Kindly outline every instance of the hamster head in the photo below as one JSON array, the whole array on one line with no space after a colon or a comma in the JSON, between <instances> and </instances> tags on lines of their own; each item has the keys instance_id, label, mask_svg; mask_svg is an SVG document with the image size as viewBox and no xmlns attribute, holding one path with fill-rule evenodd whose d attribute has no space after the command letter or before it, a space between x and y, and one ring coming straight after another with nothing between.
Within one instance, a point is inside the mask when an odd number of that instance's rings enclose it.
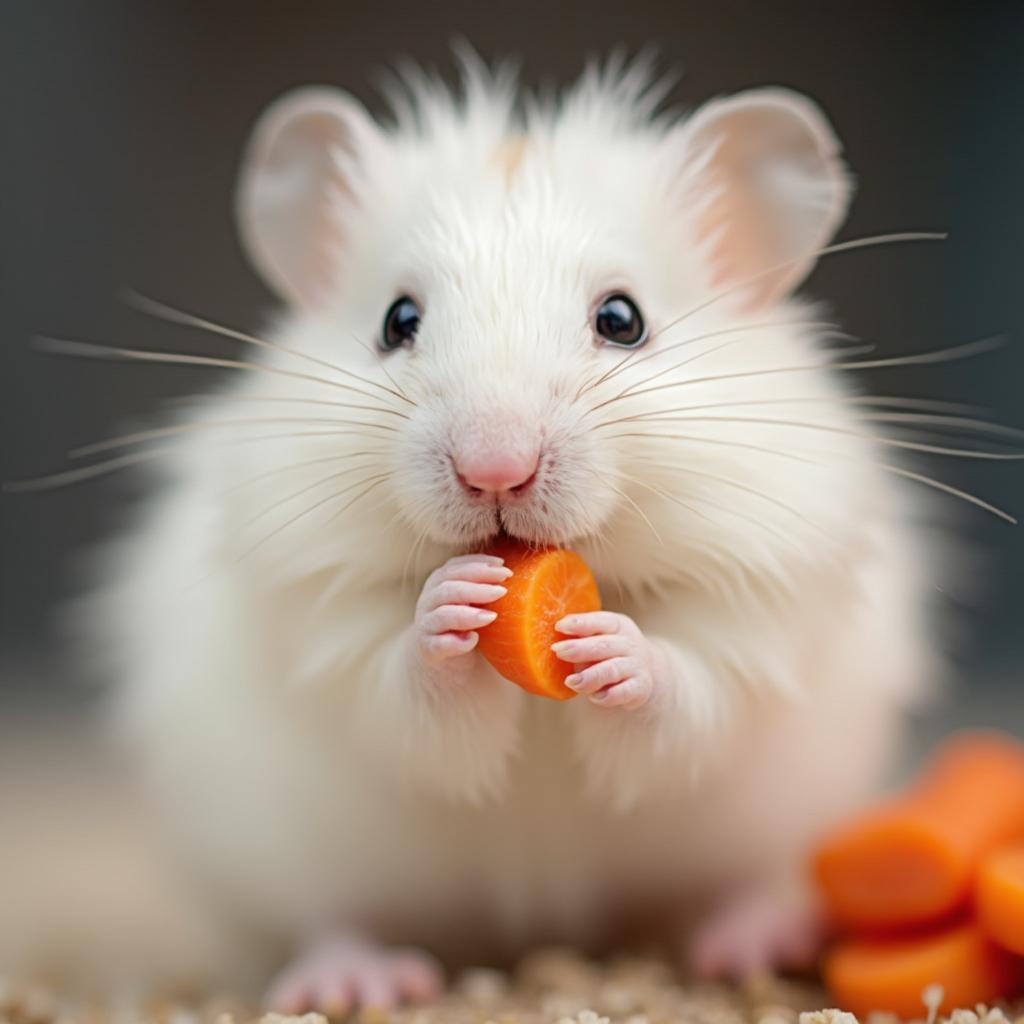
<instances>
[{"instance_id":1,"label":"hamster head","mask_svg":"<svg viewBox=\"0 0 1024 1024\"><path fill-rule=\"evenodd\" d=\"M800 471L736 441L736 424L656 422L680 407L758 400L780 386L747 371L811 359L813 340L786 294L808 271L845 213L849 187L832 133L814 104L786 90L762 89L710 102L685 119L658 113L660 97L642 66L592 69L557 101L521 100L511 79L469 66L458 96L425 79L407 82L393 99L394 118L380 125L353 98L330 88L303 89L281 99L259 121L243 164L238 199L240 229L251 259L292 311L284 342L380 383L370 389L388 429L379 431L382 489L411 540L423 535L452 548L474 548L503 532L529 542L586 545L617 524L641 546L665 533L728 552L771 509L714 477L757 489L760 478L779 500L815 500ZM710 522L714 503L750 506L746 518ZM806 377L785 387L818 395L825 384ZM692 445L656 437L655 422L664 434L691 435Z\"/></svg>"}]
</instances>

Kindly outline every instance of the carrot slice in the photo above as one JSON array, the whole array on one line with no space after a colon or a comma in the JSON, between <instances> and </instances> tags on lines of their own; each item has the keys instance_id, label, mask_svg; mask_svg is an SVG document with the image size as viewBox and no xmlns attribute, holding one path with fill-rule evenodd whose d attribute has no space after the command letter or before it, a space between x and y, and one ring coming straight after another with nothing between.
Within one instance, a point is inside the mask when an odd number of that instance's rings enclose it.
<instances>
[{"instance_id":1,"label":"carrot slice","mask_svg":"<svg viewBox=\"0 0 1024 1024\"><path fill-rule=\"evenodd\" d=\"M597 585L586 563L575 552L552 548L532 549L509 542L496 546L491 552L504 558L506 566L513 570L513 576L505 582L507 593L487 607L497 612L497 619L479 631L479 649L498 673L531 693L559 700L567 700L576 695L563 681L573 670L572 665L556 657L551 650L551 644L564 637L555 631L555 624L566 615L598 610L602 607Z\"/></svg>"},{"instance_id":2,"label":"carrot slice","mask_svg":"<svg viewBox=\"0 0 1024 1024\"><path fill-rule=\"evenodd\" d=\"M947 1014L957 1007L972 1007L980 1002L990 1003L996 999L1012 997L1024 989L1024 961L990 943L976 924L968 923L922 937L884 940L849 940L838 944L825 954L822 968L825 982L839 1006L863 1019L872 1011L889 1012L908 1018L925 1016L921 993L928 985L939 984L945 991L939 1012Z\"/></svg>"},{"instance_id":3,"label":"carrot slice","mask_svg":"<svg viewBox=\"0 0 1024 1024\"><path fill-rule=\"evenodd\" d=\"M1024 745L998 732L966 733L947 742L910 790L838 829L819 846L814 859L814 871L828 909L839 924L864 929L881 929L931 923L950 915L968 902L975 873L983 857L995 848L1024 837Z\"/></svg>"},{"instance_id":4,"label":"carrot slice","mask_svg":"<svg viewBox=\"0 0 1024 1024\"><path fill-rule=\"evenodd\" d=\"M976 914L982 929L991 940L1007 950L1024 956L1024 843L997 850L983 860L976 879L975 902Z\"/></svg>"}]
</instances>

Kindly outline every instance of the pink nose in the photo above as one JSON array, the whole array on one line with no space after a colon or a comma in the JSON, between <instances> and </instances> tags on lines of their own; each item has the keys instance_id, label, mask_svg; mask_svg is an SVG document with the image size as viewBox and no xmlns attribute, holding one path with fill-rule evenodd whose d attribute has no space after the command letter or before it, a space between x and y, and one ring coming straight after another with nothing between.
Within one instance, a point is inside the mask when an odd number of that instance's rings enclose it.
<instances>
[{"instance_id":1,"label":"pink nose","mask_svg":"<svg viewBox=\"0 0 1024 1024\"><path fill-rule=\"evenodd\" d=\"M538 467L538 454L505 452L483 452L456 458L455 468L463 484L476 491L494 493L522 488L533 480Z\"/></svg>"}]
</instances>

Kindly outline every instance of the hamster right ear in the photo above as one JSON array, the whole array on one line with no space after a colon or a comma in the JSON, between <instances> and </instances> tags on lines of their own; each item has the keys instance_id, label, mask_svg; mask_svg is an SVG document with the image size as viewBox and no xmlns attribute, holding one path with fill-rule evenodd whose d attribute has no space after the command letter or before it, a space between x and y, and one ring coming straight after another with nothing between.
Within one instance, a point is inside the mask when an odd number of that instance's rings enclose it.
<instances>
[{"instance_id":1,"label":"hamster right ear","mask_svg":"<svg viewBox=\"0 0 1024 1024\"><path fill-rule=\"evenodd\" d=\"M347 94L329 87L306 87L287 94L272 104L258 120L246 149L240 169L236 199L236 214L242 243L250 259L272 289L289 302L306 307L321 304L332 281L343 243L343 206L357 198L359 179L385 147L382 133L362 106Z\"/></svg>"}]
</instances>

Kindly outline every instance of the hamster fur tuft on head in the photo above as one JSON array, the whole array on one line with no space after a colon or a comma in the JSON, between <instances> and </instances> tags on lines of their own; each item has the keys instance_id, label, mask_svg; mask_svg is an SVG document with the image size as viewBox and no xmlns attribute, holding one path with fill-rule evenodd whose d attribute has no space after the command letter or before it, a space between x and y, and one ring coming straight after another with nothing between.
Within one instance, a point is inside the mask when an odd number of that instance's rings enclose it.
<instances>
[{"instance_id":1,"label":"hamster fur tuft on head","mask_svg":"<svg viewBox=\"0 0 1024 1024\"><path fill-rule=\"evenodd\" d=\"M815 917L802 883L804 860L813 837L867 798L885 770L905 712L933 675L924 614L925 581L902 479L887 471L850 375L836 371L820 309L791 295L843 221L852 185L823 112L797 93L767 87L712 100L685 117L662 111L662 94L643 62L592 67L556 100L523 95L512 76L467 58L457 93L412 72L392 94L392 120L377 123L354 98L332 88L304 88L276 102L257 124L242 164L236 208L247 253L284 304L254 362L187 417L140 525L112 552L93 609L96 638L116 671L119 724L133 741L180 853L231 914L299 955L275 1003L322 1006L335 982L351 1001L391 1003L431 984L391 948L417 946L443 955L502 956L546 940L595 948L614 943L620 920L638 914L691 925L687 947L702 969L741 972L811 948ZM506 572L479 555L498 534L576 549L595 571L608 611L565 634L581 696L563 704L530 697L497 676L473 648Z\"/></svg>"}]
</instances>

